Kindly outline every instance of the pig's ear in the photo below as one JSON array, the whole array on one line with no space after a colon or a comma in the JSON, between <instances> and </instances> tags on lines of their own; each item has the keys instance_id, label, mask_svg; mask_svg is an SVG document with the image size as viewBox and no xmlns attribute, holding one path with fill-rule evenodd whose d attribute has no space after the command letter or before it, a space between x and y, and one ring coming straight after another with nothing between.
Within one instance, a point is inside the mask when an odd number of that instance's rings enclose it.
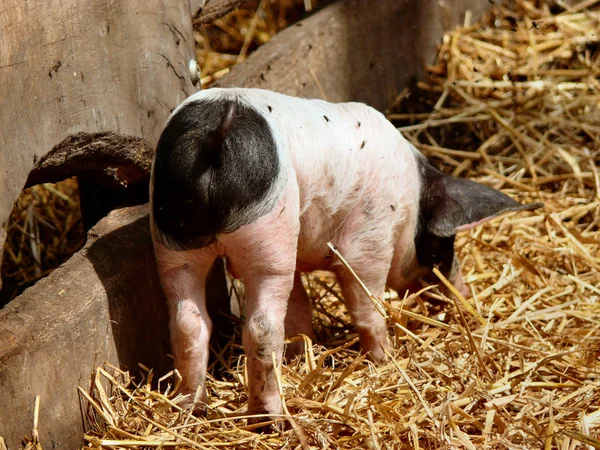
<instances>
[{"instance_id":1,"label":"pig's ear","mask_svg":"<svg viewBox=\"0 0 600 450\"><path fill-rule=\"evenodd\" d=\"M435 183L437 201L431 205L427 227L428 231L433 234L442 237L452 236L458 232L471 229L497 216L507 212L529 210L543 206L542 202L526 205L521 204L497 190L472 181L440 174Z\"/></svg>"}]
</instances>

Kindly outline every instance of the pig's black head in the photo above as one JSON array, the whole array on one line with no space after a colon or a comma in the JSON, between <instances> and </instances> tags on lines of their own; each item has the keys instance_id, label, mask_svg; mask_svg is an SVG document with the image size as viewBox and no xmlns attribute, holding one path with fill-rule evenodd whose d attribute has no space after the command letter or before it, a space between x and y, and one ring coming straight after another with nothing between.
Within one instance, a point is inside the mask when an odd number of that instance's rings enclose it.
<instances>
[{"instance_id":1,"label":"pig's black head","mask_svg":"<svg viewBox=\"0 0 600 450\"><path fill-rule=\"evenodd\" d=\"M506 212L530 210L544 205L540 203L525 205L519 203L497 190L473 181L454 177L444 174L431 165L427 158L419 154L417 158L421 183L419 219L415 235L416 256L420 266L431 269L435 266L451 281L458 275L459 264L454 252L454 244L456 233L470 229Z\"/></svg>"}]
</instances>

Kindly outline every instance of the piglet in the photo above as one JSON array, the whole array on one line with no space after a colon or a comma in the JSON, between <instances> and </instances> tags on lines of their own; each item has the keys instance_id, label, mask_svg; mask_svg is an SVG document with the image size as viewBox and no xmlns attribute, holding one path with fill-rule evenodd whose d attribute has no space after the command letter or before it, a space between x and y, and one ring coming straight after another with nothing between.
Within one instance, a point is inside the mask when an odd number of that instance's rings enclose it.
<instances>
[{"instance_id":1,"label":"piglet","mask_svg":"<svg viewBox=\"0 0 600 450\"><path fill-rule=\"evenodd\" d=\"M387 284L398 292L437 265L458 289L467 294L453 246L456 234L502 213L536 208L539 204L521 205L493 188L442 174L379 112L361 103L334 103L290 97L263 89L208 89L190 96L171 115L157 145L150 186L152 235L160 278L168 302L174 363L184 379L180 391L207 402L204 387L212 326L205 304L205 282L215 258L225 257L231 274L245 282L247 301L243 338L249 385L249 413L281 413L272 355L280 362L285 338L301 334L312 336L311 305L298 274L319 269L333 271L340 283L344 299L359 336L362 349L375 361L383 360L388 343L386 322L355 280L326 245L331 241L374 295L381 296Z\"/></svg>"}]
</instances>

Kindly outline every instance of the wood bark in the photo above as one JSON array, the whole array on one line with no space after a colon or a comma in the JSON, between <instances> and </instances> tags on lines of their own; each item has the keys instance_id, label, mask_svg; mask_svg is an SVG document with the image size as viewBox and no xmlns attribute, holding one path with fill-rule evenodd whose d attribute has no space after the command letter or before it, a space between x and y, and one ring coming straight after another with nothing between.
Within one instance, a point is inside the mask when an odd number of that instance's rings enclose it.
<instances>
[{"instance_id":1,"label":"wood bark","mask_svg":"<svg viewBox=\"0 0 600 450\"><path fill-rule=\"evenodd\" d=\"M200 8L196 12L194 20L194 25L205 25L211 23L242 5L248 3L253 0L205 0Z\"/></svg>"}]
</instances>

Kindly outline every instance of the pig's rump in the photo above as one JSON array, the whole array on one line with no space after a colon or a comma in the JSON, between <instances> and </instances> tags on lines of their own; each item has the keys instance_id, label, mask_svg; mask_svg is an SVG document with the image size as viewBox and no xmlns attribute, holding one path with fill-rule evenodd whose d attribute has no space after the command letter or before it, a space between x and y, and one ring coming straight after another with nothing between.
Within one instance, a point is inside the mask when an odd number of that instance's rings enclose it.
<instances>
[{"instance_id":1,"label":"pig's rump","mask_svg":"<svg viewBox=\"0 0 600 450\"><path fill-rule=\"evenodd\" d=\"M298 269L305 271L328 267L331 260L326 242L331 241L340 247L380 250L385 245L391 252L402 229L413 230L418 213L419 181L415 156L401 134L377 111L360 103L333 104L317 100L300 99L262 90L211 89L192 96L174 112L159 142L153 174L154 195L153 212L157 228L173 248L200 248L222 240L220 237L261 219L272 225L269 215L290 214L300 221L297 242ZM256 232L268 237L274 233L274 229L258 228ZM411 247L413 236L406 235L404 247ZM214 245L218 253L226 253L224 246ZM279 228L278 233L294 232ZM284 196L296 196L294 201Z\"/></svg>"}]
</instances>

